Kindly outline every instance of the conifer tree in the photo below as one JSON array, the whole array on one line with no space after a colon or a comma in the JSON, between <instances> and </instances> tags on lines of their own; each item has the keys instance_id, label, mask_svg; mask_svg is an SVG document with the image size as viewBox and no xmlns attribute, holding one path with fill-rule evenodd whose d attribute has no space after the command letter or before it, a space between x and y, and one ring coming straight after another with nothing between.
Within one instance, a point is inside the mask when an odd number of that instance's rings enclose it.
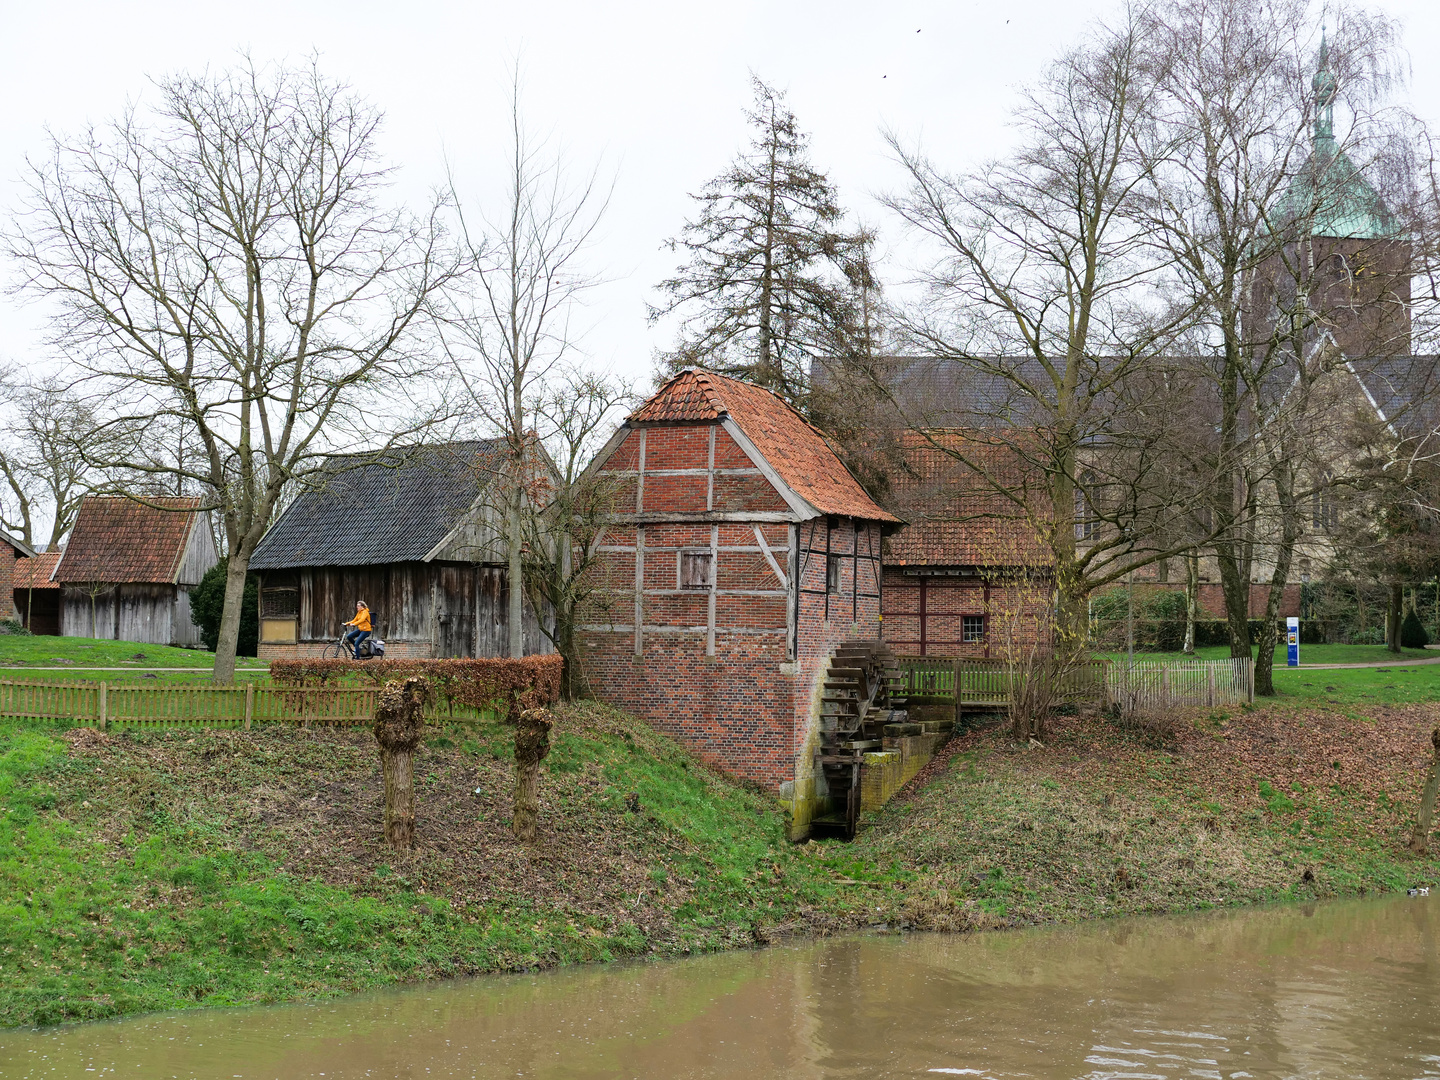
<instances>
[{"instance_id":1,"label":"conifer tree","mask_svg":"<svg viewBox=\"0 0 1440 1080\"><path fill-rule=\"evenodd\" d=\"M668 246L688 259L671 278L660 284L666 303L650 309L651 324L673 314L680 318L678 343L660 360L668 372L695 364L763 386L802 407L808 394L810 357L833 354L837 345L867 331L861 290L873 290L867 250L872 238L863 230L847 231L834 186L808 159L808 136L802 132L782 93L753 77L754 105L745 114L755 134L750 146L698 194L699 213Z\"/></svg>"}]
</instances>

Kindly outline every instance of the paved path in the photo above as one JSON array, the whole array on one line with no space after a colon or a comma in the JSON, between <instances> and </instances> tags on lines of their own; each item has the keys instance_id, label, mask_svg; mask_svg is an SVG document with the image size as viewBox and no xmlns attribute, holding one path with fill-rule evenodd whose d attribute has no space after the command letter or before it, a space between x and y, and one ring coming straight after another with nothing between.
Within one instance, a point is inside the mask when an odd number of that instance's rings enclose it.
<instances>
[{"instance_id":1,"label":"paved path","mask_svg":"<svg viewBox=\"0 0 1440 1080\"><path fill-rule=\"evenodd\" d=\"M1298 669L1289 669L1286 665L1276 662L1275 671L1286 670L1299 670L1303 671L1350 669L1388 668L1430 665L1440 664L1440 657L1423 659L1362 663L1328 664L1301 664Z\"/></svg>"}]
</instances>

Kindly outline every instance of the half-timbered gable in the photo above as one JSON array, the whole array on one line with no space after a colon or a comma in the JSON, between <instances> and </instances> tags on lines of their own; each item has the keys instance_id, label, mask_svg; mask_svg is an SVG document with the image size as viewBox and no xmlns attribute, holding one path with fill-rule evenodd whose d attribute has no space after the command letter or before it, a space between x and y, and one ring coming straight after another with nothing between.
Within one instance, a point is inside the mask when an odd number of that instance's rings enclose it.
<instances>
[{"instance_id":1,"label":"half-timbered gable","mask_svg":"<svg viewBox=\"0 0 1440 1080\"><path fill-rule=\"evenodd\" d=\"M899 522L872 501L814 428L768 390L691 368L675 376L631 415L590 467L610 479L616 510L607 526L591 599L582 621L584 675L597 695L650 719L720 765L775 789L810 778L822 672L837 643L879 639L882 531Z\"/></svg>"}]
</instances>

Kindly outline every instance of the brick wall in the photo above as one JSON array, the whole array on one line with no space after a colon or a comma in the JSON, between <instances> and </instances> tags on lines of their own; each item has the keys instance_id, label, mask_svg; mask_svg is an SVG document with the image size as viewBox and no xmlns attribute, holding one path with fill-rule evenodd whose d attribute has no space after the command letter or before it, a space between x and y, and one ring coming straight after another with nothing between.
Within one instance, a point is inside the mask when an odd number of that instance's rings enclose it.
<instances>
[{"instance_id":1,"label":"brick wall","mask_svg":"<svg viewBox=\"0 0 1440 1080\"><path fill-rule=\"evenodd\" d=\"M0 543L0 619L11 619L16 617L13 589L14 570L17 557L15 550L5 543Z\"/></svg>"},{"instance_id":2,"label":"brick wall","mask_svg":"<svg viewBox=\"0 0 1440 1080\"><path fill-rule=\"evenodd\" d=\"M885 568L884 593L884 639L898 654L949 657L1002 658L1014 646L1026 647L1051 632L1052 588L1046 579L990 579L976 575L913 575L893 566ZM981 640L964 641L965 616L983 618Z\"/></svg>"}]
</instances>

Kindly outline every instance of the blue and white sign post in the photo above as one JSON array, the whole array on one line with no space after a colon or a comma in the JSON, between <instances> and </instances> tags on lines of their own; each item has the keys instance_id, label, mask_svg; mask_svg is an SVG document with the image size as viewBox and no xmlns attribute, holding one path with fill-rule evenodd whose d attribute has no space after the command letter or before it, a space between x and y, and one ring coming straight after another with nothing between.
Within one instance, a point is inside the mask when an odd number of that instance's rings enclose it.
<instances>
[{"instance_id":1,"label":"blue and white sign post","mask_svg":"<svg viewBox=\"0 0 1440 1080\"><path fill-rule=\"evenodd\" d=\"M1299 667L1299 648L1300 642L1299 621L1298 617L1288 617L1286 621L1287 631L1287 667Z\"/></svg>"}]
</instances>

